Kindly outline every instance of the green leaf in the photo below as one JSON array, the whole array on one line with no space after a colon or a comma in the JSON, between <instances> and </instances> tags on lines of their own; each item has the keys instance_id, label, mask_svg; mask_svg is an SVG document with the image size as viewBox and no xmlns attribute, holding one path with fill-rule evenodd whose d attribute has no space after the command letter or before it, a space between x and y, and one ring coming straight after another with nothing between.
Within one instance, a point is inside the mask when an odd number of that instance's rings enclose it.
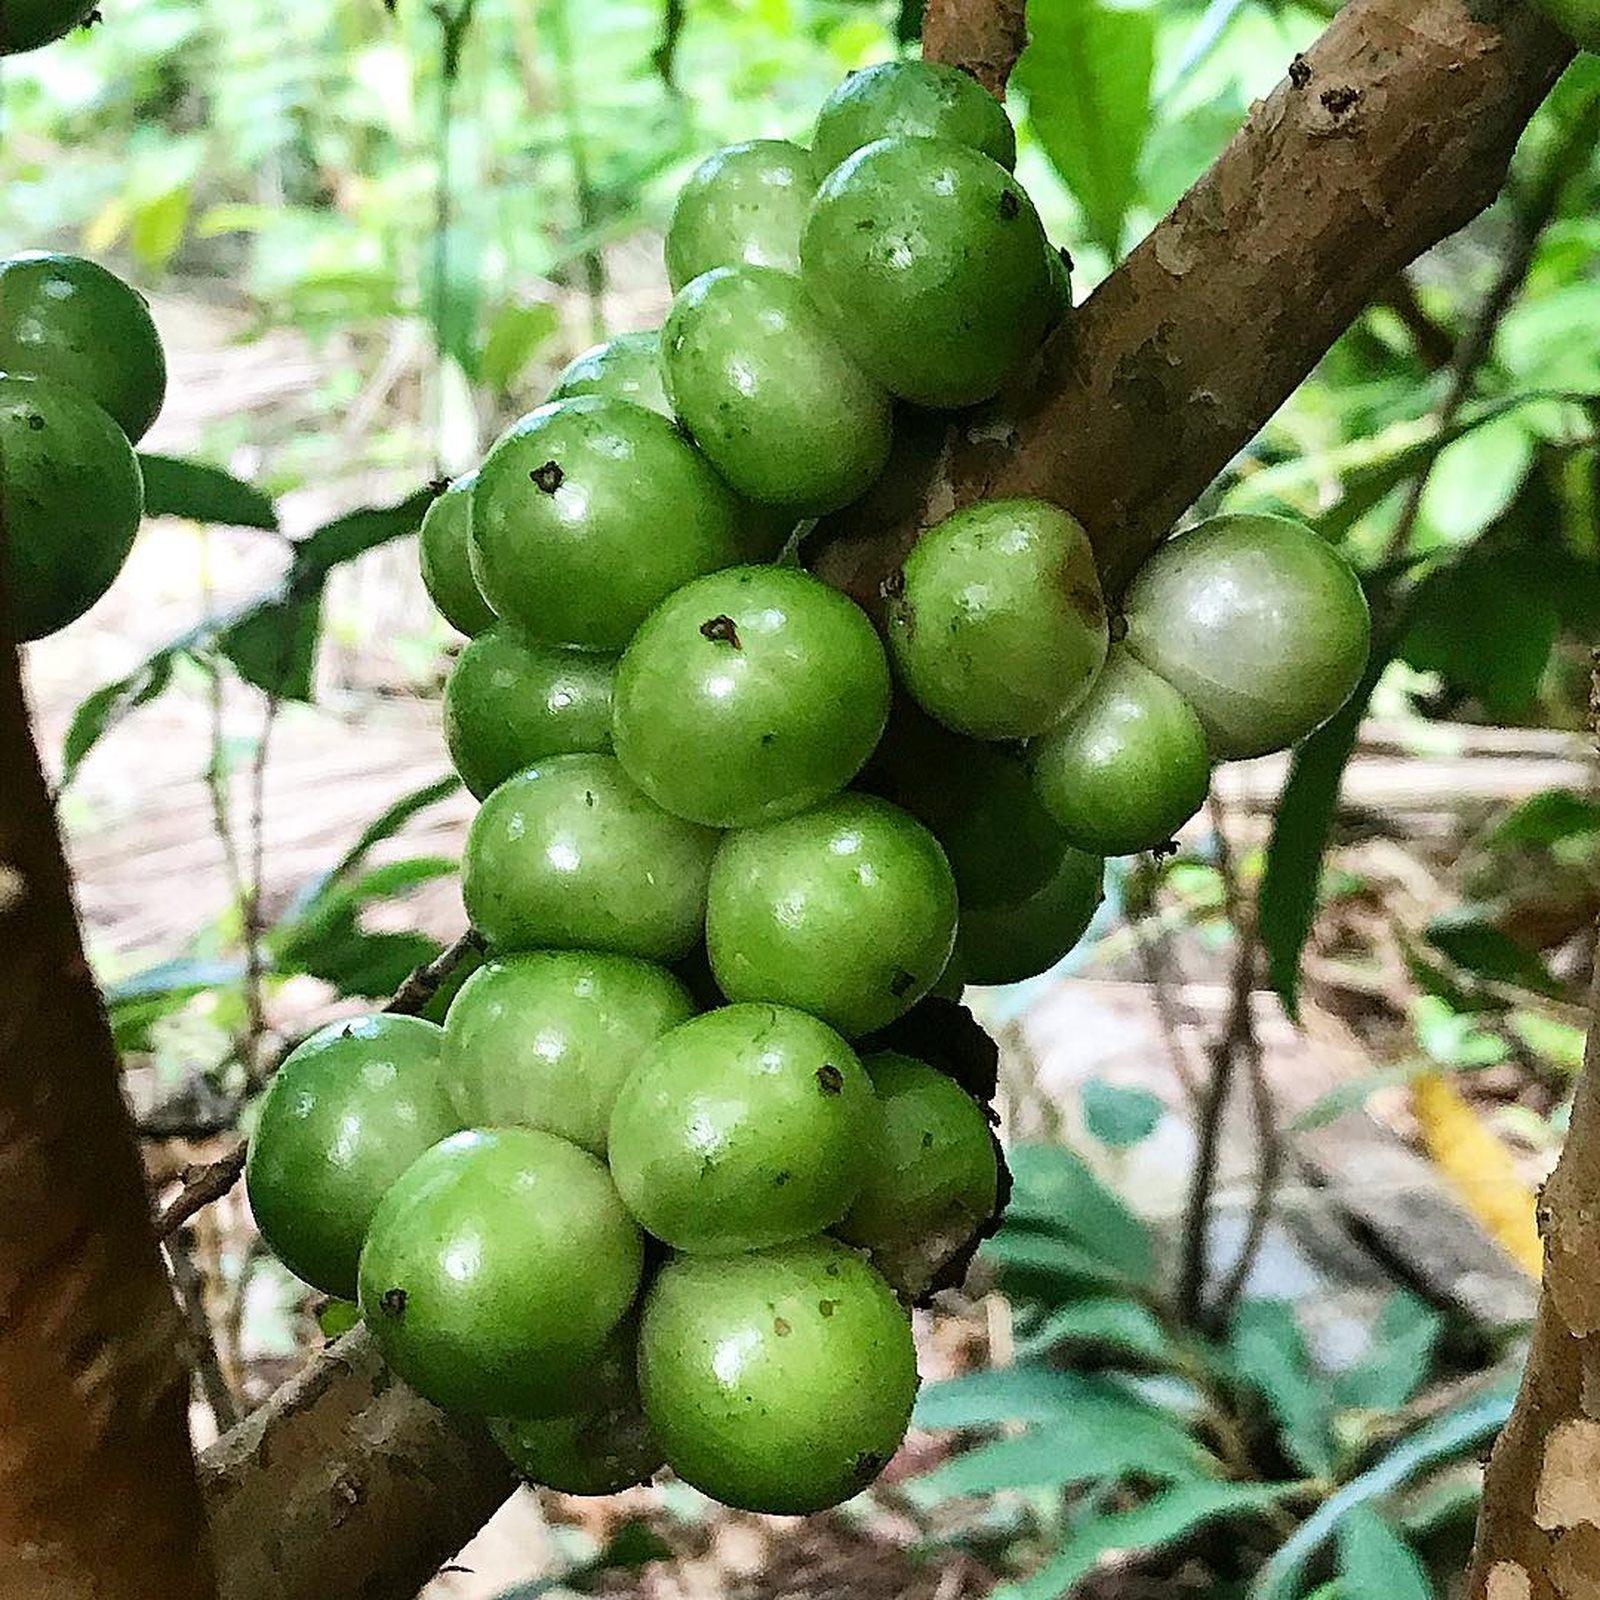
<instances>
[{"instance_id":1,"label":"green leaf","mask_svg":"<svg viewBox=\"0 0 1600 1600\"><path fill-rule=\"evenodd\" d=\"M417 533L424 515L438 493L430 486L416 492L396 504L379 508L366 508L341 516L314 531L296 545L289 587L302 596L315 589L333 568L383 545Z\"/></svg>"},{"instance_id":2,"label":"green leaf","mask_svg":"<svg viewBox=\"0 0 1600 1600\"><path fill-rule=\"evenodd\" d=\"M1433 918L1425 930L1427 941L1457 965L1491 982L1511 985L1547 995L1559 995L1563 989L1539 954L1516 941L1494 924L1482 908L1467 906Z\"/></svg>"},{"instance_id":3,"label":"green leaf","mask_svg":"<svg viewBox=\"0 0 1600 1600\"><path fill-rule=\"evenodd\" d=\"M1439 1063L1429 1059L1417 1059L1393 1067L1365 1073L1341 1083L1321 1096L1307 1109L1292 1120L1290 1130L1295 1133L1310 1132L1328 1126L1344 1115L1362 1106L1372 1094L1383 1088L1403 1087L1424 1076L1439 1072Z\"/></svg>"},{"instance_id":4,"label":"green leaf","mask_svg":"<svg viewBox=\"0 0 1600 1600\"><path fill-rule=\"evenodd\" d=\"M1434 1590L1415 1551L1376 1512L1365 1506L1352 1511L1340 1526L1338 1540L1341 1593L1345 1600L1434 1600Z\"/></svg>"},{"instance_id":5,"label":"green leaf","mask_svg":"<svg viewBox=\"0 0 1600 1600\"><path fill-rule=\"evenodd\" d=\"M1062 1307L1046 1316L1038 1327L1016 1340L1016 1352L1019 1360L1050 1353L1065 1345L1088 1346L1161 1367L1177 1363L1180 1355L1155 1315L1139 1302L1113 1296L1095 1296Z\"/></svg>"},{"instance_id":6,"label":"green leaf","mask_svg":"<svg viewBox=\"0 0 1600 1600\"><path fill-rule=\"evenodd\" d=\"M1049 1561L1028 1579L995 1588L991 1600L1068 1600L1079 1583L1111 1555L1144 1555L1167 1548L1220 1521L1261 1514L1295 1491L1294 1485L1192 1483L1169 1489L1132 1511L1091 1516L1076 1526Z\"/></svg>"},{"instance_id":7,"label":"green leaf","mask_svg":"<svg viewBox=\"0 0 1600 1600\"><path fill-rule=\"evenodd\" d=\"M1074 1152L1059 1146L1037 1143L1019 1143L1007 1151L1015 1185L1006 1215L1010 1222L1051 1232L1076 1244L1136 1284L1150 1285L1155 1277L1155 1254L1148 1229Z\"/></svg>"},{"instance_id":8,"label":"green leaf","mask_svg":"<svg viewBox=\"0 0 1600 1600\"><path fill-rule=\"evenodd\" d=\"M140 201L133 207L128 224L128 239L134 253L147 272L156 273L164 269L182 242L188 221L192 196L191 184L187 180L162 192Z\"/></svg>"},{"instance_id":9,"label":"green leaf","mask_svg":"<svg viewBox=\"0 0 1600 1600\"><path fill-rule=\"evenodd\" d=\"M102 986L103 1001L110 1007L161 997L177 996L186 998L206 989L228 986L238 981L244 966L239 960L213 960L184 957L158 963L120 980Z\"/></svg>"},{"instance_id":10,"label":"green leaf","mask_svg":"<svg viewBox=\"0 0 1600 1600\"><path fill-rule=\"evenodd\" d=\"M1151 1136L1160 1122L1165 1110L1163 1102L1147 1090L1116 1086L1095 1075L1085 1082L1080 1093L1087 1131L1101 1143L1115 1149L1132 1148Z\"/></svg>"},{"instance_id":11,"label":"green leaf","mask_svg":"<svg viewBox=\"0 0 1600 1600\"><path fill-rule=\"evenodd\" d=\"M1332 1476L1335 1464L1331 1430L1330 1393L1310 1367L1303 1336L1291 1305L1277 1301L1249 1301L1239 1307L1230 1330L1229 1351L1239 1379L1263 1396L1277 1424L1285 1452L1306 1474L1325 1479Z\"/></svg>"},{"instance_id":12,"label":"green leaf","mask_svg":"<svg viewBox=\"0 0 1600 1600\"><path fill-rule=\"evenodd\" d=\"M1497 850L1524 847L1545 848L1568 838L1600 832L1600 801L1563 789L1552 789L1535 795L1510 810L1489 833L1486 840L1489 847Z\"/></svg>"},{"instance_id":13,"label":"green leaf","mask_svg":"<svg viewBox=\"0 0 1600 1600\"><path fill-rule=\"evenodd\" d=\"M532 358L558 330L560 323L559 313L553 303L541 301L532 303L510 302L500 307L491 320L479 362L479 374L482 382L492 390L503 392L510 389Z\"/></svg>"},{"instance_id":14,"label":"green leaf","mask_svg":"<svg viewBox=\"0 0 1600 1600\"><path fill-rule=\"evenodd\" d=\"M1389 1298L1375 1324L1368 1349L1359 1363L1339 1376L1335 1384L1335 1397L1341 1408L1384 1413L1397 1411L1415 1396L1429 1378L1445 1325L1442 1317L1414 1295L1401 1290Z\"/></svg>"},{"instance_id":15,"label":"green leaf","mask_svg":"<svg viewBox=\"0 0 1600 1600\"><path fill-rule=\"evenodd\" d=\"M171 684L175 663L174 654L160 651L145 661L128 676L94 691L80 703L75 712L64 741L60 788L64 790L72 782L86 757L111 728L129 713L159 697Z\"/></svg>"},{"instance_id":16,"label":"green leaf","mask_svg":"<svg viewBox=\"0 0 1600 1600\"><path fill-rule=\"evenodd\" d=\"M1153 12L1114 8L1096 0L1033 0L1028 11L1030 43L1017 65L1014 79L1027 93L1028 119L1044 150L1080 204L1094 239L1113 261L1119 256L1127 215L1137 193L1139 163L1150 123L1156 23Z\"/></svg>"},{"instance_id":17,"label":"green leaf","mask_svg":"<svg viewBox=\"0 0 1600 1600\"><path fill-rule=\"evenodd\" d=\"M314 674L321 629L321 596L262 606L220 634L216 646L248 683L282 699L310 702L314 697Z\"/></svg>"},{"instance_id":18,"label":"green leaf","mask_svg":"<svg viewBox=\"0 0 1600 1600\"><path fill-rule=\"evenodd\" d=\"M1009 1222L980 1248L982 1256L1000 1272L1003 1282L1013 1295L1034 1296L1053 1303L1087 1288L1116 1288L1128 1281L1118 1269L1077 1242Z\"/></svg>"},{"instance_id":19,"label":"green leaf","mask_svg":"<svg viewBox=\"0 0 1600 1600\"><path fill-rule=\"evenodd\" d=\"M967 1430L993 1428L1015 1423L1057 1423L1112 1396L1120 1404L1132 1404L1120 1390L1103 1380L1039 1364L1025 1364L980 1371L926 1385L918 1397L914 1420L919 1428Z\"/></svg>"},{"instance_id":20,"label":"green leaf","mask_svg":"<svg viewBox=\"0 0 1600 1600\"><path fill-rule=\"evenodd\" d=\"M172 516L209 524L276 530L279 525L275 507L270 497L222 469L202 463L141 452L139 459L143 474L146 516Z\"/></svg>"}]
</instances>

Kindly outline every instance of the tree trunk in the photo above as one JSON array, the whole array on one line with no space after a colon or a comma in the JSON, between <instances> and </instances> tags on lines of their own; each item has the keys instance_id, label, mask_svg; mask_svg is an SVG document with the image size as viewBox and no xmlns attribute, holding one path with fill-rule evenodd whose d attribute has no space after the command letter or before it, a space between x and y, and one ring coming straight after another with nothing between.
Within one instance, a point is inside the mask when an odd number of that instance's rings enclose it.
<instances>
[{"instance_id":1,"label":"tree trunk","mask_svg":"<svg viewBox=\"0 0 1600 1600\"><path fill-rule=\"evenodd\" d=\"M8 1600L207 1600L215 1591L187 1430L189 1376L183 1360L184 1332L157 1250L134 1132L120 1097L117 1055L83 951L52 809L31 739L16 652L0 638L0 941L7 967L6 998L0 1017L0 1593Z\"/></svg>"}]
</instances>

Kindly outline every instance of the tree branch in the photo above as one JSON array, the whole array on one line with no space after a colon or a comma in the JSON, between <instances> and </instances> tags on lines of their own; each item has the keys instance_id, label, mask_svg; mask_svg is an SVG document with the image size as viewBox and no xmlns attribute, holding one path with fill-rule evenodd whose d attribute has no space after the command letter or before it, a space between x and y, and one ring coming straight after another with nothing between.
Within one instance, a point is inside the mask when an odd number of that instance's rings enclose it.
<instances>
[{"instance_id":1,"label":"tree branch","mask_svg":"<svg viewBox=\"0 0 1600 1600\"><path fill-rule=\"evenodd\" d=\"M962 67L995 96L1003 99L1007 80L1027 41L1024 0L929 0L924 16L922 34L924 59Z\"/></svg>"}]
</instances>

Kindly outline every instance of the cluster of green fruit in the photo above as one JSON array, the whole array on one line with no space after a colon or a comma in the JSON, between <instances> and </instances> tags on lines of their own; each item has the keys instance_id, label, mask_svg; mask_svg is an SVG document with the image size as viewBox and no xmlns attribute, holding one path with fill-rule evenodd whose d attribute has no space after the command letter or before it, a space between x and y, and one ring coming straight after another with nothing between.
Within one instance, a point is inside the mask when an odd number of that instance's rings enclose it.
<instances>
[{"instance_id":1,"label":"cluster of green fruit","mask_svg":"<svg viewBox=\"0 0 1600 1600\"><path fill-rule=\"evenodd\" d=\"M626 335L574 361L550 401L508 429L476 472L439 496L422 529L423 578L444 615L469 636L445 690L446 740L479 807L463 857L463 898L491 954L452 1000L443 1026L388 1016L332 1027L291 1054L266 1098L252 1146L248 1185L263 1234L296 1273L359 1306L394 1371L442 1405L486 1417L527 1477L579 1493L619 1489L666 1463L706 1493L746 1509L800 1513L833 1504L869 1484L901 1442L917 1384L908 1310L992 1222L1002 1182L986 1109L950 1074L895 1049L893 1029L925 996L1044 972L1079 940L1100 899L1105 853L1159 845L1202 803L1212 763L1295 740L1343 702L1365 661L1367 618L1355 577L1307 528L1268 519L1220 519L1168 544L1129 592L1115 647L1088 539L1071 516L1039 501L998 501L959 512L925 534L886 595L888 648L855 603L783 558L798 525L861 494L883 468L894 404L962 406L988 399L1027 358L1064 304L1033 209L1007 171L1015 143L1000 105L959 72L902 62L852 76L822 110L812 151L767 141L720 152L689 180L666 241L676 300L661 335Z\"/></svg>"},{"instance_id":2,"label":"cluster of green fruit","mask_svg":"<svg viewBox=\"0 0 1600 1600\"><path fill-rule=\"evenodd\" d=\"M94 18L98 0L0 0L0 57L31 51L61 39L75 28L86 25Z\"/></svg>"},{"instance_id":3,"label":"cluster of green fruit","mask_svg":"<svg viewBox=\"0 0 1600 1600\"><path fill-rule=\"evenodd\" d=\"M109 589L127 559L142 519L145 487L134 447L155 420L165 397L166 368L162 346L146 303L136 291L101 266L75 256L32 252L0 259L0 520L5 536L4 593L13 638L32 641L81 617Z\"/></svg>"}]
</instances>

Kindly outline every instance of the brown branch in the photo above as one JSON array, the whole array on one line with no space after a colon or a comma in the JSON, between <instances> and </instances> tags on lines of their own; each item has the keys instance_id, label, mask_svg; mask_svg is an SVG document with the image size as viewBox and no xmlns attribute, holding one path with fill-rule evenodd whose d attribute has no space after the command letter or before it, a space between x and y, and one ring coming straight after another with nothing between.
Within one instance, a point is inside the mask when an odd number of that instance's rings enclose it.
<instances>
[{"instance_id":1,"label":"brown branch","mask_svg":"<svg viewBox=\"0 0 1600 1600\"><path fill-rule=\"evenodd\" d=\"M243 1173L247 1154L247 1145L241 1140L222 1156L210 1162L190 1167L182 1173L182 1185L178 1193L160 1209L156 1221L156 1236L163 1241L171 1239L193 1216L231 1191Z\"/></svg>"},{"instance_id":2,"label":"brown branch","mask_svg":"<svg viewBox=\"0 0 1600 1600\"><path fill-rule=\"evenodd\" d=\"M924 14L922 37L924 59L961 67L996 96L1003 99L1007 80L1027 41L1024 0L929 0Z\"/></svg>"},{"instance_id":3,"label":"brown branch","mask_svg":"<svg viewBox=\"0 0 1600 1600\"><path fill-rule=\"evenodd\" d=\"M1293 391L1351 322L1409 262L1476 215L1498 192L1520 132L1573 52L1570 44L1521 0L1350 0L1290 78L1257 105L1244 129L1175 209L1057 333L1028 391L1010 396L1000 408L1011 428L991 417L905 442L902 482L823 524L814 569L871 608L921 530L963 503L1002 494L1036 495L1067 506L1086 524L1113 592Z\"/></svg>"},{"instance_id":4,"label":"brown branch","mask_svg":"<svg viewBox=\"0 0 1600 1600\"><path fill-rule=\"evenodd\" d=\"M414 970L383 1008L386 1013L416 1015L423 1011L466 960L484 950L482 935L470 928L432 961Z\"/></svg>"},{"instance_id":5,"label":"brown branch","mask_svg":"<svg viewBox=\"0 0 1600 1600\"><path fill-rule=\"evenodd\" d=\"M240 1419L237 1398L222 1369L210 1316L205 1303L205 1279L194 1258L191 1235L181 1230L166 1242L174 1292L188 1328L192 1359L203 1395L220 1432L232 1427Z\"/></svg>"},{"instance_id":6,"label":"brown branch","mask_svg":"<svg viewBox=\"0 0 1600 1600\"><path fill-rule=\"evenodd\" d=\"M0 637L0 944L7 956L7 996L0 1023L0 1579L6 1600L206 1600L215 1593L187 1430L188 1385L182 1328L154 1239L135 1134L120 1096L117 1055L81 943L55 819L29 727L16 652Z\"/></svg>"}]
</instances>

